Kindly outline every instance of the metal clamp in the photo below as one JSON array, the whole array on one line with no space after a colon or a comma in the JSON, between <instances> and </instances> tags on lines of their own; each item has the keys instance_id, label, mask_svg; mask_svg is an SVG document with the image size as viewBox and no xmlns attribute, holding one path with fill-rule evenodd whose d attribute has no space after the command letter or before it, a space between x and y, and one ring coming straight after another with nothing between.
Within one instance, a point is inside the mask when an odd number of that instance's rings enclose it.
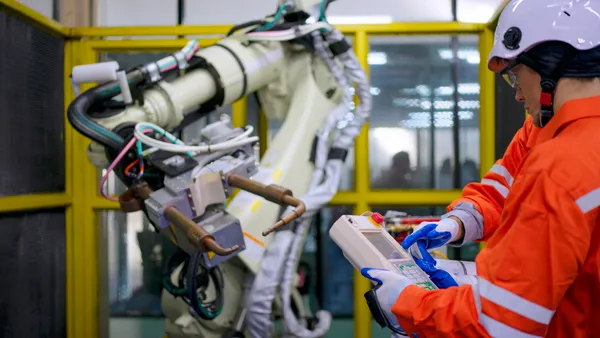
<instances>
[{"instance_id":1,"label":"metal clamp","mask_svg":"<svg viewBox=\"0 0 600 338\"><path fill-rule=\"evenodd\" d=\"M151 82L154 83L160 81L161 79L160 69L156 63L151 63L146 65L146 67L145 67Z\"/></svg>"},{"instance_id":2,"label":"metal clamp","mask_svg":"<svg viewBox=\"0 0 600 338\"><path fill-rule=\"evenodd\" d=\"M189 64L186 58L185 53L181 51L178 51L174 53L173 56L175 58L178 65L179 70L182 71L188 68Z\"/></svg>"}]
</instances>

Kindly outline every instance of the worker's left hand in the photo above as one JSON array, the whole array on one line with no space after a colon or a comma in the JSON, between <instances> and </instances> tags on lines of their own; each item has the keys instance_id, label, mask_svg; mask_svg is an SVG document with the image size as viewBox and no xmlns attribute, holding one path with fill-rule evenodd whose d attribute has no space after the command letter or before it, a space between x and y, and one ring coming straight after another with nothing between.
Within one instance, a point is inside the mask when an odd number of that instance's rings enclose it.
<instances>
[{"instance_id":1,"label":"worker's left hand","mask_svg":"<svg viewBox=\"0 0 600 338\"><path fill-rule=\"evenodd\" d=\"M398 323L397 317L392 312L392 308L400 294L407 286L412 284L410 280L407 278L398 274L385 269L367 268L361 269L361 274L365 277L374 282L380 287L376 290L377 300L381 308L385 314L389 322L393 325L395 329L402 331Z\"/></svg>"},{"instance_id":2,"label":"worker's left hand","mask_svg":"<svg viewBox=\"0 0 600 338\"><path fill-rule=\"evenodd\" d=\"M414 246L418 248L418 256L413 251L413 247L410 248L410 252L417 265L429 276L431 280L438 288L443 289L453 286L458 286L458 285L454 278L447 271L437 268L435 259L430 255L426 248L426 245L424 241L417 241Z\"/></svg>"}]
</instances>

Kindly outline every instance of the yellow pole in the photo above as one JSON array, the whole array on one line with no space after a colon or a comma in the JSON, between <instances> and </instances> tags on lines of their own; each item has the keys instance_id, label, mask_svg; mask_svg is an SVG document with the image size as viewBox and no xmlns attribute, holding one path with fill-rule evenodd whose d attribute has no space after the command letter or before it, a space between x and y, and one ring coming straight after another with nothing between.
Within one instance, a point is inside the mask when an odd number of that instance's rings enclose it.
<instances>
[{"instance_id":1,"label":"yellow pole","mask_svg":"<svg viewBox=\"0 0 600 338\"><path fill-rule=\"evenodd\" d=\"M85 267L86 298L85 311L86 316L85 318L86 326L84 335L78 337L95 338L99 337L99 284L98 229L99 225L96 214L91 202L98 193L97 188L97 170L89 161L87 157L87 151L90 141L82 136L79 145L82 147L75 155L78 159L81 174L85 180L86 184L82 192L85 196L84 202L83 221L79 226L83 227L82 231L84 247ZM98 61L98 56L96 50L89 48L84 48L84 63L94 63Z\"/></svg>"},{"instance_id":2,"label":"yellow pole","mask_svg":"<svg viewBox=\"0 0 600 338\"><path fill-rule=\"evenodd\" d=\"M97 228L96 219L91 202L95 191L96 181L95 168L87 161L86 152L90 141L67 125L72 145L67 146L68 154L67 160L71 182L69 186L73 199L73 205L67 210L69 217L67 223L67 239L68 247L67 260L68 264L67 289L68 338L97 338L99 317L98 302L98 281ZM71 62L64 71L70 74L71 66L79 64L96 62L95 52L86 46L84 42L78 41L71 41L70 47ZM65 97L67 105L71 102L71 88L65 83L67 89Z\"/></svg>"},{"instance_id":3,"label":"yellow pole","mask_svg":"<svg viewBox=\"0 0 600 338\"><path fill-rule=\"evenodd\" d=\"M266 151L268 146L268 142L269 130L268 120L263 110L259 108L258 115L258 126L259 146L259 150L260 158L262 158Z\"/></svg>"},{"instance_id":4,"label":"yellow pole","mask_svg":"<svg viewBox=\"0 0 600 338\"><path fill-rule=\"evenodd\" d=\"M492 167L495 162L495 74L488 70L486 61L482 61L479 68L480 96L480 150L481 174L482 176ZM479 50L482 60L487 60L487 57L491 50L493 43L493 32L487 28L480 34L479 41Z\"/></svg>"},{"instance_id":5,"label":"yellow pole","mask_svg":"<svg viewBox=\"0 0 600 338\"><path fill-rule=\"evenodd\" d=\"M246 97L244 97L233 103L232 108L232 123L235 128L241 128L247 125L247 101Z\"/></svg>"},{"instance_id":6,"label":"yellow pole","mask_svg":"<svg viewBox=\"0 0 600 338\"><path fill-rule=\"evenodd\" d=\"M64 210L66 214L65 220L66 268L66 304L67 338L76 338L75 327L78 318L75 315L76 303L76 291L74 285L75 277L76 272L74 268L75 239L73 236L74 230L74 202ZM73 178L73 132L65 113L65 130L64 134L65 148L65 171L66 183L65 181L66 193L72 198L74 185ZM64 66L65 78L64 82L65 112L73 98L73 94L69 80L70 71L74 63L78 61L73 58L75 50L73 41L66 41L65 45L64 60Z\"/></svg>"},{"instance_id":7,"label":"yellow pole","mask_svg":"<svg viewBox=\"0 0 600 338\"><path fill-rule=\"evenodd\" d=\"M487 57L491 50L494 38L493 31L489 28L485 28L479 35L479 51L482 61L479 68L480 98L480 173L481 177L492 167L496 160L495 155L495 74L487 69ZM485 243L480 243L480 250L485 247Z\"/></svg>"},{"instance_id":8,"label":"yellow pole","mask_svg":"<svg viewBox=\"0 0 600 338\"><path fill-rule=\"evenodd\" d=\"M369 154L368 143L368 123L365 124L356 139L355 156L355 187L359 197L355 207L354 214L360 214L369 208L366 198L367 194L370 189L369 176L369 163L368 158ZM364 293L368 291L371 287L371 283L356 270L354 272L354 338L365 338L371 336L371 314L367 305L364 299ZM356 31L354 39L354 50L361 65L368 73L368 54L369 46L368 37L366 31Z\"/></svg>"}]
</instances>

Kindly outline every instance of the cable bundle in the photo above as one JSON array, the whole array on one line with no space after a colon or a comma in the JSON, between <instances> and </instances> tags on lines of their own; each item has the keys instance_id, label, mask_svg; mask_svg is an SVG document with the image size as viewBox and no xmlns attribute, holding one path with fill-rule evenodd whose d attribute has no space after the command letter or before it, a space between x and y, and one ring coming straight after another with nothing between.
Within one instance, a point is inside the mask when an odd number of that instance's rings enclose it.
<instances>
[{"instance_id":1,"label":"cable bundle","mask_svg":"<svg viewBox=\"0 0 600 338\"><path fill-rule=\"evenodd\" d=\"M180 250L171 256L168 261L162 276L162 283L165 290L175 297L180 298L201 318L207 320L211 320L220 315L224 305L224 296L223 292L224 284L223 276L221 270L217 267L207 269L200 267L200 261L202 253L196 252L191 257L185 252ZM211 280L215 291L215 299L211 301L206 301L206 293ZM181 263L183 265L178 275L176 285L172 281L172 275L176 269Z\"/></svg>"}]
</instances>

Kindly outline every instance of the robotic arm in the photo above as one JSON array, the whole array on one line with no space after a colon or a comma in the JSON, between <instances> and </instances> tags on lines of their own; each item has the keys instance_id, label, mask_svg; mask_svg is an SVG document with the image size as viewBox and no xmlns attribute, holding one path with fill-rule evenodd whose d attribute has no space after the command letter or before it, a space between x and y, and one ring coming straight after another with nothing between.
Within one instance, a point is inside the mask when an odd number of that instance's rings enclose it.
<instances>
[{"instance_id":1,"label":"robotic arm","mask_svg":"<svg viewBox=\"0 0 600 338\"><path fill-rule=\"evenodd\" d=\"M71 80L77 93L82 82L97 82L101 84L79 95L68 109L68 120L78 131L93 141L87 155L95 166L113 171L130 189L117 198L125 212L142 210L157 230L169 238L184 251L174 258L164 284L163 304L168 337L221 337L228 332L239 335L245 332L252 337L270 337L272 333L272 310L276 292L281 286L281 308L288 336L315 337L324 335L328 328L328 313L319 312L319 325L312 331L297 319L291 309L290 298L294 296L293 278L311 217L334 196L338 188L343 162L370 110L371 99L365 74L342 34L326 23L324 11L329 1L302 0L282 3L274 17L238 25L224 40L200 50L196 41L190 41L181 51L161 60L124 71L114 62L74 67ZM227 118L202 128L199 144L184 144L174 135L177 130L221 106L229 104L250 93L256 93L267 118L284 118L285 122L259 164L253 148L259 138L251 136L252 127L234 128ZM356 91L362 104L354 106L352 100ZM225 205L236 187L241 190ZM298 313L305 310L297 304Z\"/></svg>"}]
</instances>

